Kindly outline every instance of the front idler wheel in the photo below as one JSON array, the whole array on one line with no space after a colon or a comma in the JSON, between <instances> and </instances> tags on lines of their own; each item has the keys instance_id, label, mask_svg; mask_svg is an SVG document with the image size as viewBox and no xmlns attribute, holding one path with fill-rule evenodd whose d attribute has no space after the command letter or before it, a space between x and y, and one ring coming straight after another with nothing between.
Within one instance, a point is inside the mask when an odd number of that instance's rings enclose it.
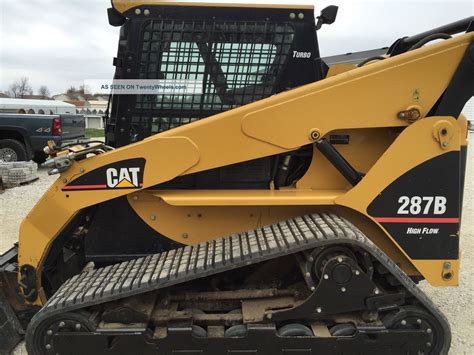
<instances>
[{"instance_id":1,"label":"front idler wheel","mask_svg":"<svg viewBox=\"0 0 474 355\"><path fill-rule=\"evenodd\" d=\"M34 355L56 354L57 352L54 348L54 338L58 333L85 332L93 332L96 327L96 322L93 321L91 315L86 312L78 312L76 313L66 313L51 317L45 322L40 324L34 332L33 339L27 339L26 346L29 354Z\"/></svg>"},{"instance_id":2,"label":"front idler wheel","mask_svg":"<svg viewBox=\"0 0 474 355\"><path fill-rule=\"evenodd\" d=\"M415 306L405 306L396 311L390 313L383 318L383 323L387 329L412 330L422 330L428 335L429 340L425 345L424 353L429 354L439 354L444 344L443 329L437 320L428 313L419 307Z\"/></svg>"}]
</instances>

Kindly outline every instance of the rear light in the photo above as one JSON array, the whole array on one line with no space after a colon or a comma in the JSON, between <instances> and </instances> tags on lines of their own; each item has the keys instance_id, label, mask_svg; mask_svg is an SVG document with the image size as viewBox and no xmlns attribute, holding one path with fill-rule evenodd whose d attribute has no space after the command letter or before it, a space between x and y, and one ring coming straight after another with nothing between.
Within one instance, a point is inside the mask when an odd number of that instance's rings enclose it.
<instances>
[{"instance_id":1,"label":"rear light","mask_svg":"<svg viewBox=\"0 0 474 355\"><path fill-rule=\"evenodd\" d=\"M61 123L61 121L59 117L55 117L53 118L52 129L52 135L56 136L60 136L62 132Z\"/></svg>"}]
</instances>

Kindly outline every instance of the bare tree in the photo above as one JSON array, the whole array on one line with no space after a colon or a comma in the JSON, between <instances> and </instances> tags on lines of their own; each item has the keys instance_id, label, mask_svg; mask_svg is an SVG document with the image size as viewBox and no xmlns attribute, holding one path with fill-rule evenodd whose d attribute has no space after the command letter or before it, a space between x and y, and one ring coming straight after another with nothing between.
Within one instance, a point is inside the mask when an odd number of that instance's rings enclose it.
<instances>
[{"instance_id":1,"label":"bare tree","mask_svg":"<svg viewBox=\"0 0 474 355\"><path fill-rule=\"evenodd\" d=\"M77 88L73 86L71 86L68 90L67 88L66 95L67 95L69 99L73 100L77 100L78 98L78 93L79 95Z\"/></svg>"},{"instance_id":2,"label":"bare tree","mask_svg":"<svg viewBox=\"0 0 474 355\"><path fill-rule=\"evenodd\" d=\"M50 92L47 86L43 85L38 89L38 95L40 95L42 99L48 99L50 96Z\"/></svg>"},{"instance_id":3,"label":"bare tree","mask_svg":"<svg viewBox=\"0 0 474 355\"><path fill-rule=\"evenodd\" d=\"M11 97L18 98L22 98L26 95L32 95L33 91L29 83L29 78L25 77L21 77L23 78L17 79L12 85L11 83L9 92Z\"/></svg>"},{"instance_id":4,"label":"bare tree","mask_svg":"<svg viewBox=\"0 0 474 355\"><path fill-rule=\"evenodd\" d=\"M77 90L74 86L70 86L72 87L68 88L66 92L67 94L72 93L76 93L77 91Z\"/></svg>"},{"instance_id":5,"label":"bare tree","mask_svg":"<svg viewBox=\"0 0 474 355\"><path fill-rule=\"evenodd\" d=\"M94 98L94 95L90 94L90 90L89 87L85 86L86 85L81 85L78 91L81 96L86 100L90 100Z\"/></svg>"}]
</instances>

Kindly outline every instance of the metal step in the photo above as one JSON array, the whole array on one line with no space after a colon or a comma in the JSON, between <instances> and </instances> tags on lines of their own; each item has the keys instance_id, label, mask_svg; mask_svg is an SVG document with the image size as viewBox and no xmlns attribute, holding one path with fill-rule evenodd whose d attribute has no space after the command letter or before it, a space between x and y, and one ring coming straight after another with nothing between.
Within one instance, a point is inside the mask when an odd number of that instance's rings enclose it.
<instances>
[{"instance_id":1,"label":"metal step","mask_svg":"<svg viewBox=\"0 0 474 355\"><path fill-rule=\"evenodd\" d=\"M27 330L27 341L32 338L36 327L43 321L54 315L108 302L151 291L262 262L271 259L331 244L347 244L356 245L366 250L382 263L440 322L445 330L446 343L449 350L450 336L449 326L445 318L407 276L379 249L353 225L337 215L321 213L302 216L251 231L195 245L185 247L81 273L66 281L32 320Z\"/></svg>"}]
</instances>

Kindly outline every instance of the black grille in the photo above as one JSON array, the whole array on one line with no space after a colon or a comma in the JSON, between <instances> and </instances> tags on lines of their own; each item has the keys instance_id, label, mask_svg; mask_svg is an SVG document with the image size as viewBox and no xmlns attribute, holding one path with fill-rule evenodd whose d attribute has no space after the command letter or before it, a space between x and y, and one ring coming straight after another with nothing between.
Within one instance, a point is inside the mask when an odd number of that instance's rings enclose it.
<instances>
[{"instance_id":1,"label":"black grille","mask_svg":"<svg viewBox=\"0 0 474 355\"><path fill-rule=\"evenodd\" d=\"M291 24L285 23L234 21L190 21L154 20L145 23L142 33L142 39L139 57L139 79L195 80L201 89L198 94L162 95L137 95L132 124L134 130L144 136L166 130L239 106L270 96L278 91L294 38L294 30Z\"/></svg>"}]
</instances>

